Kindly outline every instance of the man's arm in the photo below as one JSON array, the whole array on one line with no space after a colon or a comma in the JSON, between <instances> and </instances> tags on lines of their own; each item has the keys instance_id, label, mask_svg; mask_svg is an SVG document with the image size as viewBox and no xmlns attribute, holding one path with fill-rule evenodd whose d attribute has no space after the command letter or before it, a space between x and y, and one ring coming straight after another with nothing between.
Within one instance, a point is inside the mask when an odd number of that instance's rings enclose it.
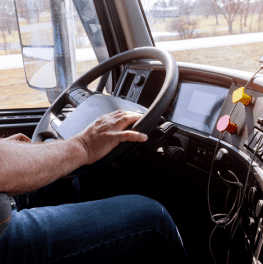
<instances>
[{"instance_id":1,"label":"man's arm","mask_svg":"<svg viewBox=\"0 0 263 264\"><path fill-rule=\"evenodd\" d=\"M147 140L147 136L143 134L133 131L122 131L130 125L138 120L142 115L130 112L118 111L102 116L96 120L84 130L70 139L53 141L45 143L39 143L33 144L11 140L0 140L0 193L4 192L11 196L29 192L45 186L66 175L72 171L83 165L93 163L106 155L121 142L128 141L136 141L143 142Z\"/></svg>"}]
</instances>

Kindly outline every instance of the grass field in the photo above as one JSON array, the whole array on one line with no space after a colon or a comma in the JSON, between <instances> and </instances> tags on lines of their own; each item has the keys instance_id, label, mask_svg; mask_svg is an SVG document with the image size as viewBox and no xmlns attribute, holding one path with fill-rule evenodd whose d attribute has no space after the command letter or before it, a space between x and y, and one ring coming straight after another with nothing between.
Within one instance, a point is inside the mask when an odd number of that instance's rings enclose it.
<instances>
[{"instance_id":1,"label":"grass field","mask_svg":"<svg viewBox=\"0 0 263 264\"><path fill-rule=\"evenodd\" d=\"M183 51L173 52L172 53L176 60L180 61L210 65L224 67L252 72L256 71L259 67L258 59L263 55L263 43L254 43L248 44L212 48L196 49ZM45 91L34 90L28 87L23 69L1 70L0 85L1 92L0 101L0 109L21 108L46 107L50 105L47 99ZM207 37L221 35L228 35L228 26L223 16L219 16L219 25L215 24L215 17L211 16L207 17L203 16L190 16L190 20L196 20L197 24L196 28L200 31L193 37ZM257 32L261 29L258 22L259 18L258 15L249 15L247 19L247 26L244 28L244 20L242 23L242 33ZM154 31L169 31L169 25L175 19L169 18L165 19L155 19L149 20L150 25ZM0 37L0 43L6 42L8 43L19 42L18 33L14 31L10 34L4 32ZM97 61L91 61L87 62L81 62L77 64L78 77L85 72L96 65ZM240 19L238 16L233 25L233 34L241 34ZM13 54L18 54L21 50L0 50L0 55ZM177 40L178 37L160 38L155 41ZM33 33L28 32L23 35L27 42L31 38ZM89 88L95 89L97 82L96 80ZM76 29L77 34L82 34L80 30ZM22 25L26 25L25 20ZM78 23L77 28L81 27ZM263 27L263 21L261 26ZM49 34L50 32L45 32Z\"/></svg>"},{"instance_id":2,"label":"grass field","mask_svg":"<svg viewBox=\"0 0 263 264\"><path fill-rule=\"evenodd\" d=\"M191 15L189 21L191 22L196 21L196 30L203 32L194 33L194 37L204 37L225 35L229 35L228 29L228 25L223 15L218 15L218 25L216 24L216 20L215 16L211 16L198 15L200 16ZM246 20L246 26L245 28L244 15L242 18L242 25L240 21L240 16L236 16L236 18L233 23L233 34L248 33L258 32L262 31L263 27L263 21L259 22L259 14L249 14ZM167 18L164 20L161 18L153 18L149 20L150 26L153 31L170 31L170 25L178 18ZM168 40L174 40L179 39L179 37L174 37ZM180 19L189 19L185 16L180 16Z\"/></svg>"},{"instance_id":3,"label":"grass field","mask_svg":"<svg viewBox=\"0 0 263 264\"><path fill-rule=\"evenodd\" d=\"M199 49L182 51L171 52L174 58L178 61L203 64L228 68L246 71L253 72L257 71L260 66L259 59L263 54L263 43L250 43L252 44L247 44L231 46L219 47Z\"/></svg>"},{"instance_id":4,"label":"grass field","mask_svg":"<svg viewBox=\"0 0 263 264\"><path fill-rule=\"evenodd\" d=\"M29 88L27 84L25 76L24 69L20 68L19 69L1 70L0 73L0 89L1 93L0 100L0 109L23 108L27 108L46 107L51 106L47 99L46 92ZM81 62L77 63L77 68L78 76L80 76L87 71L96 65L98 63L95 61L91 61L87 62ZM89 89L94 90L96 89L98 83L98 79L89 85Z\"/></svg>"}]
</instances>

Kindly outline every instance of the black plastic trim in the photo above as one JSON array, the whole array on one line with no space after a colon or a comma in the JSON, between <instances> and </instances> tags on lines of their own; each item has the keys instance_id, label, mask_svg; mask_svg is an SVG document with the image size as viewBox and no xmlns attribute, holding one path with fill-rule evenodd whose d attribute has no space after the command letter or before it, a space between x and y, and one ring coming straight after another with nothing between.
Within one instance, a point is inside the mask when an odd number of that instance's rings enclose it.
<instances>
[{"instance_id":1,"label":"black plastic trim","mask_svg":"<svg viewBox=\"0 0 263 264\"><path fill-rule=\"evenodd\" d=\"M128 50L128 48L124 34L121 24L117 15L115 14L118 14L116 7L115 2L111 0L103 0L104 3L107 8L110 18L110 21L112 24L115 35L116 38L119 46L120 52L123 52ZM95 1L93 2L99 2L99 0Z\"/></svg>"},{"instance_id":2,"label":"black plastic trim","mask_svg":"<svg viewBox=\"0 0 263 264\"><path fill-rule=\"evenodd\" d=\"M155 47L156 46L153 38L149 24L146 16L144 10L143 6L141 2L141 0L138 0L139 5L142 13L142 15L144 19L148 32L152 42L152 45Z\"/></svg>"}]
</instances>

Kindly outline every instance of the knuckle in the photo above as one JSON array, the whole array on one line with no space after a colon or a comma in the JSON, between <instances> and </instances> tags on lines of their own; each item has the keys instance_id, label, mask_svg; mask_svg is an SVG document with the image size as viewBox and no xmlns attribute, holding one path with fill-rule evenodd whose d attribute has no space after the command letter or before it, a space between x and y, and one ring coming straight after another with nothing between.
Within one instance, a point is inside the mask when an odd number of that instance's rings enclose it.
<instances>
[{"instance_id":1,"label":"knuckle","mask_svg":"<svg viewBox=\"0 0 263 264\"><path fill-rule=\"evenodd\" d=\"M123 115L125 116L122 116L122 121L127 122L129 121L129 117L127 115Z\"/></svg>"},{"instance_id":2,"label":"knuckle","mask_svg":"<svg viewBox=\"0 0 263 264\"><path fill-rule=\"evenodd\" d=\"M110 139L113 138L113 134L111 132L107 131L108 132L104 132L103 134L106 138Z\"/></svg>"},{"instance_id":3,"label":"knuckle","mask_svg":"<svg viewBox=\"0 0 263 264\"><path fill-rule=\"evenodd\" d=\"M132 133L127 131L128 132L124 132L125 137L128 139L132 138Z\"/></svg>"},{"instance_id":4,"label":"knuckle","mask_svg":"<svg viewBox=\"0 0 263 264\"><path fill-rule=\"evenodd\" d=\"M108 130L108 126L104 123L100 125L99 130L101 132L106 132Z\"/></svg>"}]
</instances>

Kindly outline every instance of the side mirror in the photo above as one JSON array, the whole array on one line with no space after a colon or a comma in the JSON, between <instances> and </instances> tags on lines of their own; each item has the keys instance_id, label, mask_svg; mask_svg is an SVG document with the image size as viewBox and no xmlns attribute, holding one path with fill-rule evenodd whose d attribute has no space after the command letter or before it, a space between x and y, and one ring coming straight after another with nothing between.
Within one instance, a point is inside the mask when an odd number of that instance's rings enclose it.
<instances>
[{"instance_id":1,"label":"side mirror","mask_svg":"<svg viewBox=\"0 0 263 264\"><path fill-rule=\"evenodd\" d=\"M51 15L50 4L48 0L38 1L19 1L15 0L17 23L24 66L27 83L32 88L40 90L48 90L56 88L57 84L55 73L54 60L54 46L52 22Z\"/></svg>"},{"instance_id":2,"label":"side mirror","mask_svg":"<svg viewBox=\"0 0 263 264\"><path fill-rule=\"evenodd\" d=\"M22 52L24 67L27 83L31 88L46 91L49 102L52 103L60 93L68 87L76 78L76 67L74 35L74 22L73 3L68 0L58 0L54 1L46 0L22 1L15 0L16 15L21 48Z\"/></svg>"},{"instance_id":3,"label":"side mirror","mask_svg":"<svg viewBox=\"0 0 263 264\"><path fill-rule=\"evenodd\" d=\"M48 47L42 47L44 46L36 47L38 46L32 47L26 47L26 46L22 48L22 52L26 77L28 85L32 88L42 89L47 90L45 89L56 88L56 80L54 64L54 49L52 46Z\"/></svg>"}]
</instances>

